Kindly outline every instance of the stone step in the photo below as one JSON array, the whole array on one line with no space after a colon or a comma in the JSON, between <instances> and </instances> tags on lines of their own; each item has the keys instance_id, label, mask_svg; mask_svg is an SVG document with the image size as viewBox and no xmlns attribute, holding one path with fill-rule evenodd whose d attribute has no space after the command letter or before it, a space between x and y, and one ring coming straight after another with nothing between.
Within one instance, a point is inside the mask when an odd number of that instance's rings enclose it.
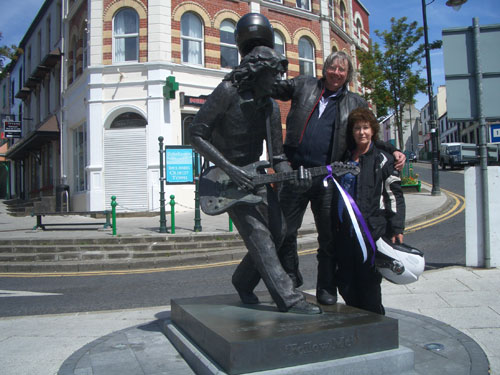
<instances>
[{"instance_id":1,"label":"stone step","mask_svg":"<svg viewBox=\"0 0 500 375\"><path fill-rule=\"evenodd\" d=\"M169 257L179 255L190 256L194 254L222 251L220 247L215 247L210 249L204 248L177 249L173 250L148 250L136 251L133 249L95 250L65 251L61 251L37 253L33 253L19 252L6 254L4 253L0 254L0 263L15 262L45 262L52 261L56 262L67 261L77 261L100 260L104 261L120 259L135 259L156 258ZM244 249L244 246L235 247L231 249ZM227 246L224 250L228 250Z\"/></svg>"},{"instance_id":2,"label":"stone step","mask_svg":"<svg viewBox=\"0 0 500 375\"><path fill-rule=\"evenodd\" d=\"M94 251L105 252L121 251L142 253L148 251L157 251L170 252L182 250L201 250L208 251L211 249L219 249L237 247L241 247L245 245L241 239L231 239L226 241L213 241L165 242L151 242L137 243L115 244L102 244L98 243L92 244L73 244L69 245L63 244L47 244L41 245L37 244L31 245L0 245L0 260L2 255L15 254L37 254L41 255L45 253L67 253L90 252Z\"/></svg>"},{"instance_id":3,"label":"stone step","mask_svg":"<svg viewBox=\"0 0 500 375\"><path fill-rule=\"evenodd\" d=\"M6 240L0 240L0 246L16 246L50 245L54 246L61 245L70 245L115 244L125 244L164 243L187 243L191 244L206 241L222 241L240 240L240 234L226 233L220 234L205 234L183 235L173 235L137 236L98 238L76 238L54 239L28 239Z\"/></svg>"},{"instance_id":4,"label":"stone step","mask_svg":"<svg viewBox=\"0 0 500 375\"><path fill-rule=\"evenodd\" d=\"M183 253L183 254L160 257L140 258L114 259L109 259L106 261L91 259L83 261L79 260L48 261L40 262L6 262L0 261L0 272L9 273L32 273L37 272L41 273L62 272L85 272L116 271L180 267L222 262L240 261L247 252L245 248L237 248L229 250L222 250L210 252L196 252L189 254Z\"/></svg>"}]
</instances>

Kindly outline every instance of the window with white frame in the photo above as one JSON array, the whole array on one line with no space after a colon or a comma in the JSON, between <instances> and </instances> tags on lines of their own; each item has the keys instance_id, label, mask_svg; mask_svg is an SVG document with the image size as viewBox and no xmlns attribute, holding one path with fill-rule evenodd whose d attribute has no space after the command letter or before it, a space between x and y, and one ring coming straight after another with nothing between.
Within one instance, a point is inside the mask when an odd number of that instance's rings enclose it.
<instances>
[{"instance_id":1,"label":"window with white frame","mask_svg":"<svg viewBox=\"0 0 500 375\"><path fill-rule=\"evenodd\" d=\"M221 68L232 68L238 65L239 61L238 50L236 44L234 35L235 25L232 21L225 20L221 22L220 31L220 48L221 64Z\"/></svg>"},{"instance_id":2,"label":"window with white frame","mask_svg":"<svg viewBox=\"0 0 500 375\"><path fill-rule=\"evenodd\" d=\"M138 61L139 51L139 17L135 10L131 8L125 8L118 11L113 18L113 62L119 62Z\"/></svg>"},{"instance_id":3,"label":"window with white frame","mask_svg":"<svg viewBox=\"0 0 500 375\"><path fill-rule=\"evenodd\" d=\"M309 11L311 10L311 0L296 0L296 7L299 8Z\"/></svg>"},{"instance_id":4,"label":"window with white frame","mask_svg":"<svg viewBox=\"0 0 500 375\"><path fill-rule=\"evenodd\" d=\"M360 19L358 18L355 25L356 27L356 36L359 40L361 43L361 33L362 27Z\"/></svg>"},{"instance_id":5,"label":"window with white frame","mask_svg":"<svg viewBox=\"0 0 500 375\"><path fill-rule=\"evenodd\" d=\"M267 0L269 1L278 3L282 4L283 2L283 0Z\"/></svg>"},{"instance_id":6,"label":"window with white frame","mask_svg":"<svg viewBox=\"0 0 500 375\"><path fill-rule=\"evenodd\" d=\"M281 33L279 31L275 30L274 33L274 45L275 43L274 49L279 53L284 56L286 56L285 45L285 40Z\"/></svg>"},{"instance_id":7,"label":"window with white frame","mask_svg":"<svg viewBox=\"0 0 500 375\"><path fill-rule=\"evenodd\" d=\"M312 42L305 37L301 37L298 44L299 50L299 70L301 75L306 75L315 76L314 57L314 48Z\"/></svg>"},{"instance_id":8,"label":"window with white frame","mask_svg":"<svg viewBox=\"0 0 500 375\"><path fill-rule=\"evenodd\" d=\"M87 180L85 168L87 164L87 144L86 127L86 123L84 123L73 130L73 147L74 151L73 158L73 162L74 188L76 192L81 192L87 190Z\"/></svg>"},{"instance_id":9,"label":"window with white frame","mask_svg":"<svg viewBox=\"0 0 500 375\"><path fill-rule=\"evenodd\" d=\"M340 17L342 30L345 31L346 29L346 8L343 2L341 2L340 5Z\"/></svg>"},{"instance_id":10,"label":"window with white frame","mask_svg":"<svg viewBox=\"0 0 500 375\"><path fill-rule=\"evenodd\" d=\"M330 15L331 18L334 19L334 0L329 0L328 3Z\"/></svg>"},{"instance_id":11,"label":"window with white frame","mask_svg":"<svg viewBox=\"0 0 500 375\"><path fill-rule=\"evenodd\" d=\"M274 50L276 51L285 57L286 57L285 42L285 40L283 36L280 31L275 30L274 33ZM282 76L283 80L284 79L286 78L286 74L285 72Z\"/></svg>"},{"instance_id":12,"label":"window with white frame","mask_svg":"<svg viewBox=\"0 0 500 375\"><path fill-rule=\"evenodd\" d=\"M203 57L203 29L201 20L198 16L191 12L185 12L181 18L181 54L183 63L202 65Z\"/></svg>"}]
</instances>

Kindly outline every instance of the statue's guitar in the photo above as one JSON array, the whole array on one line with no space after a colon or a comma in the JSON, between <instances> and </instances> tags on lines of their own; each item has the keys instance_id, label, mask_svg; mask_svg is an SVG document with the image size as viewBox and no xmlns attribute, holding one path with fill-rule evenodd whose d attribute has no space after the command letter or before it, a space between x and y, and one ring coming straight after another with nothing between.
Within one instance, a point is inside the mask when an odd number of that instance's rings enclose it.
<instances>
[{"instance_id":1,"label":"statue's guitar","mask_svg":"<svg viewBox=\"0 0 500 375\"><path fill-rule=\"evenodd\" d=\"M257 204L262 201L262 197L255 194L251 191L240 189L233 183L228 175L221 169L217 167L209 167L201 173L199 186L200 200L200 206L203 212L208 215L217 215L222 213L232 206L239 204ZM269 167L268 161L260 161L241 168L252 176L252 181L255 187L267 184L275 183L294 179L298 172L297 170L289 172L269 174L260 173L264 168ZM360 170L357 166L340 162L335 162L330 165L332 174L339 176L347 173L358 174ZM330 173L326 166L321 166L308 169L312 177L326 175Z\"/></svg>"}]
</instances>

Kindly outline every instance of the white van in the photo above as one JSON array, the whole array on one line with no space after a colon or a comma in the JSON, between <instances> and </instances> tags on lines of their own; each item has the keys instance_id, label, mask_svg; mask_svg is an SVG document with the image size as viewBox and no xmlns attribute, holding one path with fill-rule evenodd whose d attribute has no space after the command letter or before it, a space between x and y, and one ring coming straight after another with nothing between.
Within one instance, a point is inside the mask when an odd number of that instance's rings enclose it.
<instances>
[{"instance_id":1,"label":"white van","mask_svg":"<svg viewBox=\"0 0 500 375\"><path fill-rule=\"evenodd\" d=\"M466 143L442 143L441 146L439 159L440 165L443 170L448 166L451 168L459 167L463 167L467 165L471 165L471 166L479 164L478 150L478 146L476 144Z\"/></svg>"}]
</instances>

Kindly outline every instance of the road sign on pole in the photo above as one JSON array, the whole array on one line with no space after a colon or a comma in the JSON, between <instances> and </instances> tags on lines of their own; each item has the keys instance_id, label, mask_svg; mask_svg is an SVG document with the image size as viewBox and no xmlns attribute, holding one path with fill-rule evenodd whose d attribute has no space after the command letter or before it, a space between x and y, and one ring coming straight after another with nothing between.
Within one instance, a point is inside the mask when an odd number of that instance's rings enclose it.
<instances>
[{"instance_id":1,"label":"road sign on pole","mask_svg":"<svg viewBox=\"0 0 500 375\"><path fill-rule=\"evenodd\" d=\"M491 143L500 143L500 123L496 123L494 124L490 124L490 137Z\"/></svg>"},{"instance_id":2,"label":"road sign on pole","mask_svg":"<svg viewBox=\"0 0 500 375\"><path fill-rule=\"evenodd\" d=\"M498 103L498 89L500 85L500 51L498 47L500 43L500 24L479 26L478 40L474 41L474 27L447 29L442 30L444 63L446 86L448 119L452 121L473 121L478 119L477 92L476 87L477 71L476 61L481 61L482 104L484 117L488 120L494 120L500 118L500 107ZM475 58L474 43L480 44L479 57Z\"/></svg>"}]
</instances>

